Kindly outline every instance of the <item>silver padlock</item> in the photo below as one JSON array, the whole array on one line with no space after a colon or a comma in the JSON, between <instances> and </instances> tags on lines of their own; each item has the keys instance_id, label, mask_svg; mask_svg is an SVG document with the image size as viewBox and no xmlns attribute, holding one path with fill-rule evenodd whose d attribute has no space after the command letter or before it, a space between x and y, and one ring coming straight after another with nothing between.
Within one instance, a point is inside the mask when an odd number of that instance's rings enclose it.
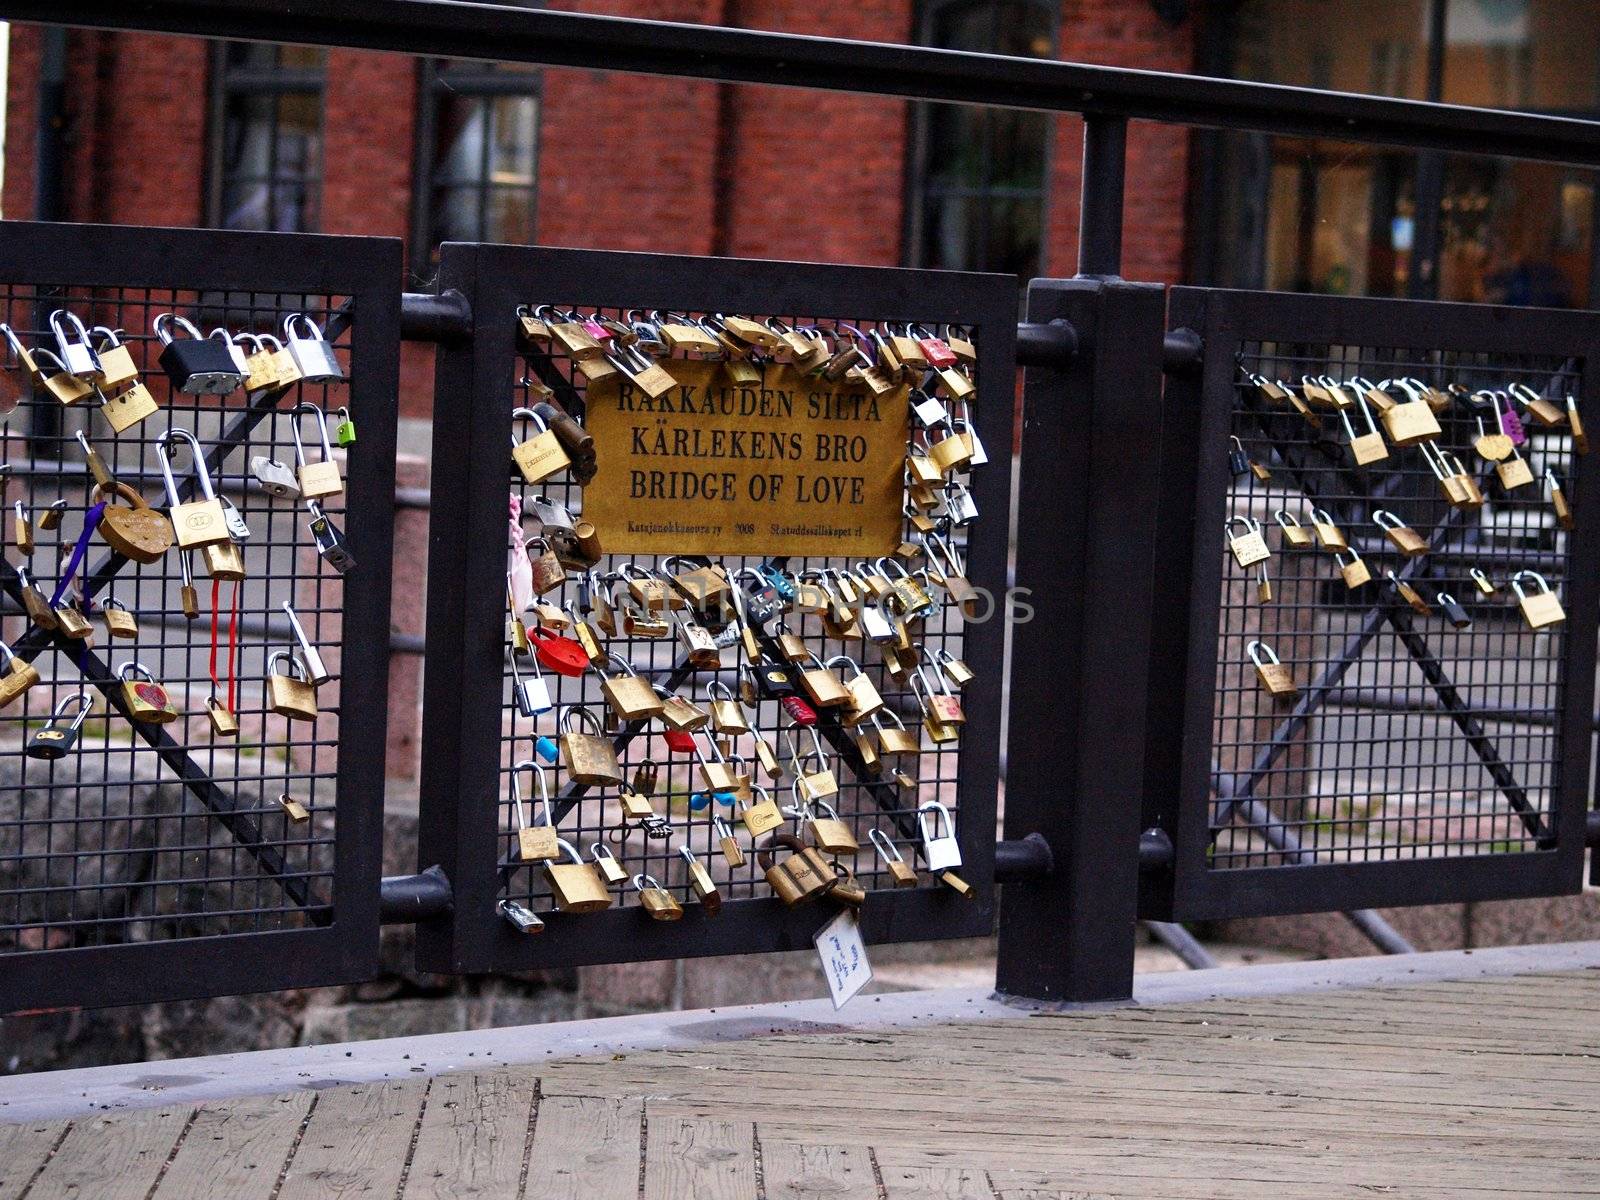
<instances>
[{"instance_id":1,"label":"silver padlock","mask_svg":"<svg viewBox=\"0 0 1600 1200\"><path fill-rule=\"evenodd\" d=\"M232 540L241 544L249 540L251 533L245 521L241 512L230 498L222 495L220 502L223 508L225 523Z\"/></svg>"},{"instance_id":2,"label":"silver padlock","mask_svg":"<svg viewBox=\"0 0 1600 1200\"><path fill-rule=\"evenodd\" d=\"M893 622L886 614L886 607L891 597L885 596L874 605L862 604L859 616L860 626L863 636L874 643L883 644L895 641L897 637L897 631Z\"/></svg>"},{"instance_id":3,"label":"silver padlock","mask_svg":"<svg viewBox=\"0 0 1600 1200\"><path fill-rule=\"evenodd\" d=\"M320 556L341 575L349 573L356 566L356 561L348 549L343 533L325 513L315 500L309 500L307 504L308 511L313 515L308 527Z\"/></svg>"},{"instance_id":4,"label":"silver padlock","mask_svg":"<svg viewBox=\"0 0 1600 1200\"><path fill-rule=\"evenodd\" d=\"M944 514L954 526L963 526L978 518L978 509L966 485L958 481L951 481L944 486Z\"/></svg>"},{"instance_id":5,"label":"silver padlock","mask_svg":"<svg viewBox=\"0 0 1600 1200\"><path fill-rule=\"evenodd\" d=\"M543 495L536 495L530 502L532 514L542 525L541 534L548 542L559 559L567 560L579 557L574 517L564 505Z\"/></svg>"},{"instance_id":6,"label":"silver padlock","mask_svg":"<svg viewBox=\"0 0 1600 1200\"><path fill-rule=\"evenodd\" d=\"M946 424L950 419L948 411L940 399L917 388L913 392L912 411L918 423L925 429L932 429Z\"/></svg>"},{"instance_id":7,"label":"silver padlock","mask_svg":"<svg viewBox=\"0 0 1600 1200\"><path fill-rule=\"evenodd\" d=\"M333 678L317 648L307 634L290 602L285 600L281 606L287 616L297 643L300 660L312 684L320 686Z\"/></svg>"},{"instance_id":8,"label":"silver padlock","mask_svg":"<svg viewBox=\"0 0 1600 1200\"><path fill-rule=\"evenodd\" d=\"M256 456L251 459L250 468L253 475L270 494L280 497L298 497L300 492L297 478L293 469L278 461L264 456Z\"/></svg>"},{"instance_id":9,"label":"silver padlock","mask_svg":"<svg viewBox=\"0 0 1600 1200\"><path fill-rule=\"evenodd\" d=\"M64 308L54 310L49 316L48 321L59 349L59 357L67 372L84 380L92 380L98 376L100 369L98 360L90 344L88 332L83 323L74 313Z\"/></svg>"},{"instance_id":10,"label":"silver padlock","mask_svg":"<svg viewBox=\"0 0 1600 1200\"><path fill-rule=\"evenodd\" d=\"M962 862L959 844L956 838L953 822L947 807L940 801L929 801L919 805L917 812L918 827L923 842L924 856L930 871L937 872L960 867Z\"/></svg>"},{"instance_id":11,"label":"silver padlock","mask_svg":"<svg viewBox=\"0 0 1600 1200\"><path fill-rule=\"evenodd\" d=\"M518 711L523 717L531 719L555 707L538 664L537 656L532 657L535 675L528 680L521 676L516 653L509 654L513 677L513 695Z\"/></svg>"},{"instance_id":12,"label":"silver padlock","mask_svg":"<svg viewBox=\"0 0 1600 1200\"><path fill-rule=\"evenodd\" d=\"M286 317L283 323L283 330L288 349L306 382L329 382L345 379L344 372L331 345L325 339L322 331L306 314L298 313Z\"/></svg>"},{"instance_id":13,"label":"silver padlock","mask_svg":"<svg viewBox=\"0 0 1600 1200\"><path fill-rule=\"evenodd\" d=\"M954 420L953 425L970 439L972 447L970 466L975 467L986 465L989 459L975 423L973 422L968 401L964 399L959 401L961 417Z\"/></svg>"},{"instance_id":14,"label":"silver padlock","mask_svg":"<svg viewBox=\"0 0 1600 1200\"><path fill-rule=\"evenodd\" d=\"M525 934L536 934L544 930L544 922L522 903L510 900L500 900L497 904L497 912L518 931Z\"/></svg>"}]
</instances>

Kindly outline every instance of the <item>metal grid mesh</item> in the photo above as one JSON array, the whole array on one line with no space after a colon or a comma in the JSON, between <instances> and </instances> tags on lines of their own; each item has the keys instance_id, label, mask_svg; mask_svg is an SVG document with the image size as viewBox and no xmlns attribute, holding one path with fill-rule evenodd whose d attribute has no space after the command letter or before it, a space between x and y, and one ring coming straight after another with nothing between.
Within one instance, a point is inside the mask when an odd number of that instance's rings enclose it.
<instances>
[{"instance_id":1,"label":"metal grid mesh","mask_svg":"<svg viewBox=\"0 0 1600 1200\"><path fill-rule=\"evenodd\" d=\"M626 778L648 757L660 769L654 807L670 821L671 837L648 837L640 825L624 820L617 789L590 788L575 797L560 764L543 762L559 834L588 859L592 844L604 840L629 874L649 874L685 904L696 903L679 849L687 846L715 881L725 901L773 896L736 810L714 804L695 812L689 807L692 795L706 792L693 755L669 753L656 720L617 753ZM946 806L957 829L960 823L956 784L961 761L959 741L935 745L921 729L922 710L910 684L892 679L871 642L828 638L816 618L790 612L784 621L823 661L845 653L862 666L886 703L922 741L921 755L885 760L881 776L858 779L825 741L840 794L828 800L860 844L859 856L842 859L867 891L894 888L889 871L867 837L875 827L890 838L907 863L920 868L921 842L915 837L917 805L936 799ZM597 716L607 711L595 671L576 679L543 672L555 709L532 720L521 716L514 702L511 660L507 654L504 676L500 810L501 896L543 913L555 908L541 865L519 862L510 779L514 763L535 758L538 737L556 737L556 715L568 704L586 703ZM706 685L717 680L737 691L737 664L745 659L737 644L722 649L722 670L691 670L679 675L684 650L681 639L629 637L620 628L605 648L626 658L638 672L705 707ZM736 739L735 749L781 809L792 805L793 762L784 732L789 724L777 700L766 699L744 710L753 734L769 739L786 771L780 782L767 779L754 759L749 736ZM941 649L960 659L964 649L960 606L936 588L937 610L912 628L926 664ZM539 485L527 485L508 461L510 491L522 501L529 538L537 535L529 501L538 494L563 503L576 518L582 514L582 488L564 471ZM545 384L556 383L556 399L580 417L586 382L569 357L558 354L539 363ZM851 325L866 334L885 325L919 321L915 312L887 323L839 315L742 313L760 322L773 315L790 326ZM744 864L732 868L723 857L712 821L714 814L728 821L745 854ZM774 561L793 576L822 567L851 567L845 558L793 557ZM532 367L521 351L513 407L532 405ZM591 307L576 299L538 297L536 302L622 320L623 310ZM650 568L669 556L605 556L595 569L603 574L631 561ZM615 905L637 906L640 896L624 882L610 887ZM559 604L577 599L576 576L542 600ZM964 561L970 526L950 530L950 542ZM763 561L757 557L718 558L728 573ZM897 767L915 782L886 801ZM978 392L968 402L974 430L982 386L976 365L970 368ZM923 871L918 886L937 889L938 877ZM779 829L805 837L801 823L791 820ZM596 445L601 471L606 469L606 446ZM529 797L529 820L539 820L535 797ZM795 741L804 753L811 743L801 730ZM902 536L917 540L908 520ZM526 770L520 787L531 791ZM691 319L710 314L687 310ZM970 481L968 472L950 477Z\"/></svg>"},{"instance_id":2,"label":"metal grid mesh","mask_svg":"<svg viewBox=\"0 0 1600 1200\"><path fill-rule=\"evenodd\" d=\"M303 505L267 494L248 469L254 455L296 463L289 410L300 400L335 410L346 402L343 384L306 383L219 398L180 394L156 363L162 346L152 332L153 317L172 310L208 327L274 332L289 313L309 313L349 363L351 306L343 297L99 287L88 282L60 289L11 284L0 291L0 314L29 349L55 346L46 321L53 310L66 307L89 325L119 329L160 411L118 435L94 406L64 407L42 387L32 388L15 354L6 348L1 385L22 389L24 399L5 425L4 639L38 668L43 680L0 714L0 954L323 926L332 919L339 685L322 686L316 722L290 721L269 711L265 683L269 655L296 647L282 604L288 600L334 676L338 677L343 583L316 555ZM233 500L252 533L242 552L248 579L212 584L201 553L190 552L201 616L187 620L181 604L182 553L176 545L154 564L140 565L114 554L98 532L90 541L81 572L94 630L85 655L76 659L28 620L18 601L19 562L51 597L84 524L93 486L76 433L83 432L115 478L163 509L168 502L153 446L168 429L187 429L200 440L217 494ZM172 724L136 726L106 703L117 667L138 660L164 685L181 715ZM58 702L83 687L94 696L94 709L65 758L44 762L22 752ZM227 700L229 612L236 590L234 738L214 736L205 703L213 691L213 604L217 606L216 696ZM99 602L114 595L136 618L137 640L108 637ZM32 512L37 548L25 558L15 543L13 503L19 500ZM186 450L177 451L173 471L187 500L194 472ZM38 516L58 498L68 505L56 530L39 529ZM278 798L286 793L306 809L309 818L294 821ZM324 511L342 525L343 495L325 497ZM321 456L310 417L303 432L312 459Z\"/></svg>"},{"instance_id":3,"label":"metal grid mesh","mask_svg":"<svg viewBox=\"0 0 1600 1200\"><path fill-rule=\"evenodd\" d=\"M1430 350L1243 342L1230 427L1251 463L1271 472L1267 481L1250 469L1234 479L1221 520L1244 515L1261 522L1270 549L1271 601L1258 600L1258 566L1243 570L1224 546L1213 737L1213 840L1208 865L1222 870L1306 862L1372 862L1520 852L1553 845L1552 799L1558 788L1565 624L1534 630L1523 618L1508 580L1518 571L1538 571L1560 595L1567 572L1569 538L1557 522L1547 470L1571 502L1578 486L1574 445L1566 424L1546 429L1517 407L1529 440L1518 448L1535 481L1508 491L1473 445L1481 429L1495 433L1499 418L1460 395L1437 418L1443 434L1434 444L1457 456L1487 499L1477 511L1452 507L1420 446L1398 448L1385 436L1386 459L1357 468L1340 414L1317 407L1320 428L1248 379L1251 374L1299 386L1303 376L1380 381L1412 376L1441 389L1453 383L1474 391L1522 383L1563 409L1579 380L1574 362L1547 357L1443 353ZM1352 590L1313 530L1312 508L1328 515L1367 565L1373 581ZM1273 698L1259 680L1246 648L1259 638L1292 673L1299 697ZM1371 515L1379 509L1395 514L1430 545L1425 556L1399 554ZM1312 538L1310 546L1288 545L1277 512L1298 520ZM1457 629L1437 599L1440 591L1457 599L1472 623ZM1418 613L1389 578L1391 572L1420 594L1433 613ZM1359 405L1349 413L1356 435L1370 432ZM1469 572L1485 573L1496 589L1486 595Z\"/></svg>"}]
</instances>

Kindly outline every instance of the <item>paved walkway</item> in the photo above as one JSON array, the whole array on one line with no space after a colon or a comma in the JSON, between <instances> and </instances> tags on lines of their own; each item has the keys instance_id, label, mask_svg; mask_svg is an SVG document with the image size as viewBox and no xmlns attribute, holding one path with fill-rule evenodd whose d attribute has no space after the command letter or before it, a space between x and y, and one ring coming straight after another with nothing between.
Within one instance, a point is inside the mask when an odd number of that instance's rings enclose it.
<instances>
[{"instance_id":1,"label":"paved walkway","mask_svg":"<svg viewBox=\"0 0 1600 1200\"><path fill-rule=\"evenodd\" d=\"M1240 969L1144 979L1138 1007L1026 1014L991 1004L979 993L931 993L860 1000L837 1019L812 1004L692 1013L10 1078L1 1087L0 1200L123 1200L521 1197L596 1200L928 1200L935 1197L1030 1200L1052 1197L1600 1196L1600 942L1572 946Z\"/></svg>"}]
</instances>

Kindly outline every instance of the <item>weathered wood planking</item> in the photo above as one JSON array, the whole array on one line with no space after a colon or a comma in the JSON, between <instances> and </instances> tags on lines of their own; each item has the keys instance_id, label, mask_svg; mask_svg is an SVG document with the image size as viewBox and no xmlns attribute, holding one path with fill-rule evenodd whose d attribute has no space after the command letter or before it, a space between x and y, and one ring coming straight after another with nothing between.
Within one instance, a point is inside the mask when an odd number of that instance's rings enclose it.
<instances>
[{"instance_id":1,"label":"weathered wood planking","mask_svg":"<svg viewBox=\"0 0 1600 1200\"><path fill-rule=\"evenodd\" d=\"M517 1195L537 1090L537 1078L522 1071L500 1071L491 1073L447 1075L434 1080L425 1103L402 1200L457 1200L471 1196L495 1200Z\"/></svg>"},{"instance_id":2,"label":"weathered wood planking","mask_svg":"<svg viewBox=\"0 0 1600 1200\"><path fill-rule=\"evenodd\" d=\"M639 1191L642 1101L636 1097L542 1096L533 1139L524 1195L539 1200L636 1200Z\"/></svg>"},{"instance_id":3,"label":"weathered wood planking","mask_svg":"<svg viewBox=\"0 0 1600 1200\"><path fill-rule=\"evenodd\" d=\"M0 1200L17 1200L51 1152L70 1130L72 1122L34 1122L0 1127Z\"/></svg>"},{"instance_id":4,"label":"weathered wood planking","mask_svg":"<svg viewBox=\"0 0 1600 1200\"><path fill-rule=\"evenodd\" d=\"M321 1091L276 1200L344 1200L351 1197L392 1199L397 1191L410 1150L412 1137L430 1081L413 1079L350 1087L336 1087Z\"/></svg>"},{"instance_id":5,"label":"weathered wood planking","mask_svg":"<svg viewBox=\"0 0 1600 1200\"><path fill-rule=\"evenodd\" d=\"M756 1200L757 1194L753 1130L750 1122L734 1120L695 1120L674 1116L656 1117L647 1105L647 1140L643 1200Z\"/></svg>"},{"instance_id":6,"label":"weathered wood planking","mask_svg":"<svg viewBox=\"0 0 1600 1200\"><path fill-rule=\"evenodd\" d=\"M878 1200L879 1195L870 1152L866 1147L828 1144L797 1144L769 1141L765 1130L781 1130L784 1137L807 1136L810 1131L800 1122L777 1121L760 1127L764 1188L766 1200Z\"/></svg>"},{"instance_id":7,"label":"weathered wood planking","mask_svg":"<svg viewBox=\"0 0 1600 1200\"><path fill-rule=\"evenodd\" d=\"M79 1119L47 1163L26 1196L29 1200L145 1200L195 1113L192 1107L176 1109L154 1109L102 1118Z\"/></svg>"},{"instance_id":8,"label":"weathered wood planking","mask_svg":"<svg viewBox=\"0 0 1600 1200\"><path fill-rule=\"evenodd\" d=\"M282 1097L251 1097L225 1105L201 1106L154 1194L155 1200L204 1200L225 1195L230 1200L271 1200L277 1189L280 1175L296 1143L305 1117L316 1100L316 1093L300 1093Z\"/></svg>"}]
</instances>

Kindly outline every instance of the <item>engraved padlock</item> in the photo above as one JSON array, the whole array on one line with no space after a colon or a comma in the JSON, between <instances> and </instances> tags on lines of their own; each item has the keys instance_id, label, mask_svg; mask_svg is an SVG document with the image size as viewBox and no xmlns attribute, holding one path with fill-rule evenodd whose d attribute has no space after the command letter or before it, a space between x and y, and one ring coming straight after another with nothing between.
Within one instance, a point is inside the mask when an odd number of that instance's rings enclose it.
<instances>
[{"instance_id":1,"label":"engraved padlock","mask_svg":"<svg viewBox=\"0 0 1600 1200\"><path fill-rule=\"evenodd\" d=\"M295 445L300 493L307 499L319 499L343 492L343 484L338 464L334 459L325 412L319 406L306 402L300 402L291 411L291 431ZM307 413L313 415L317 425L322 454L321 462L308 462L300 430L300 416Z\"/></svg>"},{"instance_id":2,"label":"engraved padlock","mask_svg":"<svg viewBox=\"0 0 1600 1200\"><path fill-rule=\"evenodd\" d=\"M156 455L163 477L169 503L169 516L180 548L185 550L231 541L222 504L215 495L198 440L187 430L173 428L156 441ZM182 501L172 469L168 448L176 440L188 445L193 459L196 484L201 496L199 500Z\"/></svg>"},{"instance_id":3,"label":"engraved padlock","mask_svg":"<svg viewBox=\"0 0 1600 1200\"><path fill-rule=\"evenodd\" d=\"M152 673L140 663L132 660L118 669L118 677L122 682L121 696L130 718L136 722L165 724L177 720L178 712L166 689L156 681ZM142 676L143 680L135 679L134 675Z\"/></svg>"}]
</instances>

